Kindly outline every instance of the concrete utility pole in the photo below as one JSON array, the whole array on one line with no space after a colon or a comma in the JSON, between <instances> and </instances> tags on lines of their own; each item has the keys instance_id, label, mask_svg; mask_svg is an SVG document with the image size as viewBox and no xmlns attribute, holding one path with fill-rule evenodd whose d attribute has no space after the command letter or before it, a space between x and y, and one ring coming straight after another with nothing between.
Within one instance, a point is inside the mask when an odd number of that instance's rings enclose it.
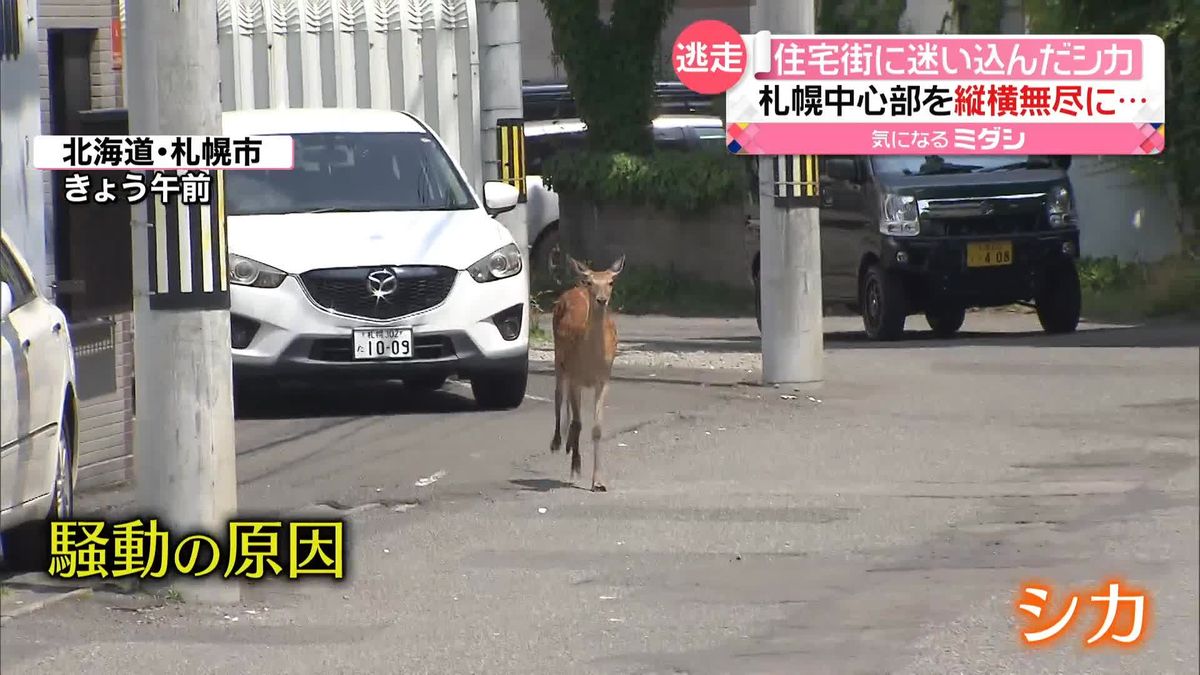
<instances>
[{"instance_id":1,"label":"concrete utility pole","mask_svg":"<svg viewBox=\"0 0 1200 675\"><path fill-rule=\"evenodd\" d=\"M136 487L142 512L170 528L176 542L182 534L200 531L218 537L227 536L227 521L235 516L237 504L229 311L226 299L225 309L156 309L151 307L151 270L147 233L155 203L151 197L134 209L134 271L136 420L134 442ZM219 71L215 0L127 0L127 89L131 135L222 135L218 85ZM188 600L216 603L236 602L241 595L237 583L222 579L221 567L203 579L178 578L171 583ZM164 247L160 250L180 264L185 255ZM155 236L169 221L163 217L155 226ZM220 231L215 223L208 222L205 230ZM169 278L159 271L159 288ZM222 240L211 250L224 251ZM164 265L159 254L154 263ZM187 222L177 226L184 233Z\"/></svg>"},{"instance_id":2,"label":"concrete utility pole","mask_svg":"<svg viewBox=\"0 0 1200 675\"><path fill-rule=\"evenodd\" d=\"M777 206L774 197L776 193L776 157L759 157L760 233L760 283L762 298L762 344L763 378L765 384L788 384L819 383L823 378L823 329L819 213L817 206ZM766 30L776 34L815 34L815 13L813 0L756 0L752 17L752 31Z\"/></svg>"},{"instance_id":3,"label":"concrete utility pole","mask_svg":"<svg viewBox=\"0 0 1200 675\"><path fill-rule=\"evenodd\" d=\"M520 37L520 13L518 0L479 0L477 4L479 41L481 46L480 100L482 111L482 145L485 180L497 180L501 178L498 171L497 121L507 119L522 119L523 107ZM525 204L519 204L517 208L497 218L507 228L522 251L528 253L528 233Z\"/></svg>"}]
</instances>

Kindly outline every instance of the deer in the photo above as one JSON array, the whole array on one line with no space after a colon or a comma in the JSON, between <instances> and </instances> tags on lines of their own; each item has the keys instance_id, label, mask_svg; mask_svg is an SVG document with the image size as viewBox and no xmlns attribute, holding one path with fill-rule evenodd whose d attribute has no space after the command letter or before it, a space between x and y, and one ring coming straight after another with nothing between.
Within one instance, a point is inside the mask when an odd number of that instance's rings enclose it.
<instances>
[{"instance_id":1,"label":"deer","mask_svg":"<svg viewBox=\"0 0 1200 675\"><path fill-rule=\"evenodd\" d=\"M594 392L593 426L591 432L593 447L592 492L607 492L602 475L601 444L604 405L608 394L611 370L617 351L618 337L610 306L614 283L624 266L625 256L621 255L607 270L593 270L568 255L569 267L579 282L561 294L554 305L552 322L555 374L555 426L550 451L555 454L562 446L561 417L565 395L569 404L569 424L565 449L570 459L570 474L573 481L580 475L581 460L579 446L582 427L581 410L583 388L591 388Z\"/></svg>"}]
</instances>

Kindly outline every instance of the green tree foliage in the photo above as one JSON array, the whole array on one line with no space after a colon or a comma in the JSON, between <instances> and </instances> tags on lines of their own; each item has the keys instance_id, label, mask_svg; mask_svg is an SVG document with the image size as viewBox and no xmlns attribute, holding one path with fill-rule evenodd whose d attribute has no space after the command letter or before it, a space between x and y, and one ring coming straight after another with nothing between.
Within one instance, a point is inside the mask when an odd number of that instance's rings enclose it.
<instances>
[{"instance_id":1,"label":"green tree foliage","mask_svg":"<svg viewBox=\"0 0 1200 675\"><path fill-rule=\"evenodd\" d=\"M743 158L724 153L664 151L646 155L586 151L570 153L559 153L547 161L544 178L555 191L565 195L581 195L601 203L616 203L651 206L681 215L691 215L724 204L737 203L743 196L746 189Z\"/></svg>"},{"instance_id":2,"label":"green tree foliage","mask_svg":"<svg viewBox=\"0 0 1200 675\"><path fill-rule=\"evenodd\" d=\"M650 123L653 111L654 75L660 36L676 0L614 0L610 19L606 22L599 19L599 0L541 0L551 26L553 46L566 71L567 81L581 118L589 129L588 138L594 150L618 152L645 153L651 149Z\"/></svg>"},{"instance_id":3,"label":"green tree foliage","mask_svg":"<svg viewBox=\"0 0 1200 675\"><path fill-rule=\"evenodd\" d=\"M976 35L997 34L1001 32L1001 25L1005 11L1005 0L953 0L953 14L957 24L957 32L961 34Z\"/></svg>"},{"instance_id":4,"label":"green tree foliage","mask_svg":"<svg viewBox=\"0 0 1200 675\"><path fill-rule=\"evenodd\" d=\"M901 18L907 7L907 0L817 0L816 6L817 34L893 34L899 32Z\"/></svg>"},{"instance_id":5,"label":"green tree foliage","mask_svg":"<svg viewBox=\"0 0 1200 675\"><path fill-rule=\"evenodd\" d=\"M1179 202L1185 221L1197 222L1200 217L1200 3L1196 0L1146 0L1142 2L1113 2L1109 0L1041 0L1041 3L1026 3L1032 30L1044 34L1157 34L1164 40L1166 57L1166 150L1160 155L1133 159L1133 168L1152 180L1173 179L1178 190Z\"/></svg>"}]
</instances>

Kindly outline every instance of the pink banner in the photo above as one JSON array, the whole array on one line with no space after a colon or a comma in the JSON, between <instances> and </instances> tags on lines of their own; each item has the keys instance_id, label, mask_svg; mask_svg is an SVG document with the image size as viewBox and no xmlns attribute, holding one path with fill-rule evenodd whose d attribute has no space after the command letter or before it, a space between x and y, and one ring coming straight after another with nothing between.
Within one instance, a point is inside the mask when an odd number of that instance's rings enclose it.
<instances>
[{"instance_id":1,"label":"pink banner","mask_svg":"<svg viewBox=\"0 0 1200 675\"><path fill-rule=\"evenodd\" d=\"M1110 38L1044 39L1033 37L1007 38L945 38L914 36L905 38L806 37L775 37L770 40L770 73L756 73L758 79L783 80L924 80L928 79L973 80L1077 80L1098 81L1143 79L1143 44L1139 38Z\"/></svg>"},{"instance_id":2,"label":"pink banner","mask_svg":"<svg viewBox=\"0 0 1200 675\"><path fill-rule=\"evenodd\" d=\"M973 154L1002 155L1048 154L1055 155L1140 155L1161 153L1164 147L1165 126L1160 124L1106 123L1071 124L918 124L808 123L804 124L772 123L735 124L727 125L727 143L731 153L751 155L969 155Z\"/></svg>"}]
</instances>

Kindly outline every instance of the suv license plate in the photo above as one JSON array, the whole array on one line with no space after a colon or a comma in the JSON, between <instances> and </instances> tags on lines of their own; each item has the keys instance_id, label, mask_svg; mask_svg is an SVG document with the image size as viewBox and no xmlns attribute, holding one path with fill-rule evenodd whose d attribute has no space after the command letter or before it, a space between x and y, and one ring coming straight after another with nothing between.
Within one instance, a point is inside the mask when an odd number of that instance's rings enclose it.
<instances>
[{"instance_id":1,"label":"suv license plate","mask_svg":"<svg viewBox=\"0 0 1200 675\"><path fill-rule=\"evenodd\" d=\"M384 360L413 358L413 342L411 329L406 329L384 328L386 329L353 329L354 360Z\"/></svg>"},{"instance_id":2,"label":"suv license plate","mask_svg":"<svg viewBox=\"0 0 1200 675\"><path fill-rule=\"evenodd\" d=\"M967 267L975 267L1003 266L1012 264L1013 258L1012 241L998 241L996 242L975 242L967 244Z\"/></svg>"}]
</instances>

